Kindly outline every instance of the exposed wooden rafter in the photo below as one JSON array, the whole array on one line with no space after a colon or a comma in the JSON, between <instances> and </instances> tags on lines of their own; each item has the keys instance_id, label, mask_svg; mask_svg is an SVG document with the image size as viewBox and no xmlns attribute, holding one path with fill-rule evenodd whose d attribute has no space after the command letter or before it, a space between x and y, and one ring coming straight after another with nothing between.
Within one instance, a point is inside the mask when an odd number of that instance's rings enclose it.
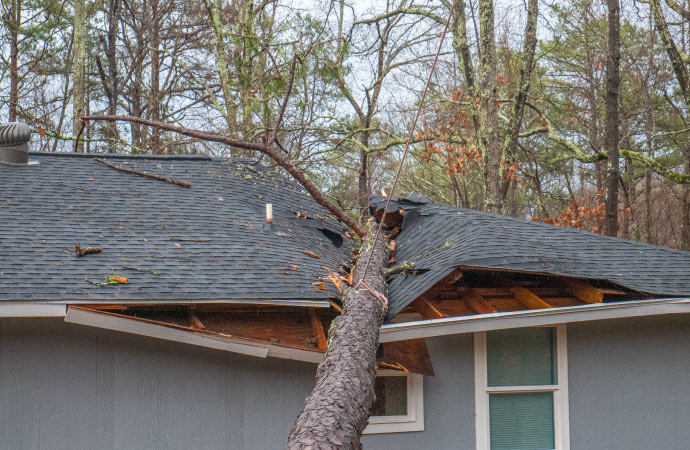
<instances>
[{"instance_id":1,"label":"exposed wooden rafter","mask_svg":"<svg viewBox=\"0 0 690 450\"><path fill-rule=\"evenodd\" d=\"M323 324L318 316L317 312L313 309L309 308L309 312L312 328L317 341L317 347L319 350L326 351L327 347L327 340Z\"/></svg>"},{"instance_id":2,"label":"exposed wooden rafter","mask_svg":"<svg viewBox=\"0 0 690 450\"><path fill-rule=\"evenodd\" d=\"M423 319L432 319L448 317L447 315L437 309L432 302L426 299L425 296L421 296L412 303L414 310L421 315Z\"/></svg>"},{"instance_id":3,"label":"exposed wooden rafter","mask_svg":"<svg viewBox=\"0 0 690 450\"><path fill-rule=\"evenodd\" d=\"M580 300L586 303L601 303L603 300L604 291L593 287L583 282L575 280L568 280L564 280L564 284L566 291Z\"/></svg>"},{"instance_id":4,"label":"exposed wooden rafter","mask_svg":"<svg viewBox=\"0 0 690 450\"><path fill-rule=\"evenodd\" d=\"M541 309L550 308L553 306L538 296L528 289L523 287L515 287L513 291L515 298L528 308L531 309Z\"/></svg>"},{"instance_id":5,"label":"exposed wooden rafter","mask_svg":"<svg viewBox=\"0 0 690 450\"><path fill-rule=\"evenodd\" d=\"M480 295L473 293L468 293L464 298L465 301L468 307L477 314L486 314L498 312L496 308L495 308Z\"/></svg>"}]
</instances>

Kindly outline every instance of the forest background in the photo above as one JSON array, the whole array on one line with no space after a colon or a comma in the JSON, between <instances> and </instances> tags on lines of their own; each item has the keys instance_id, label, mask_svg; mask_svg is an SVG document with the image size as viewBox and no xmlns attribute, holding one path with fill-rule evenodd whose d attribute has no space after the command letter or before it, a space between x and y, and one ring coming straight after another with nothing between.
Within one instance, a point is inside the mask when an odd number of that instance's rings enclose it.
<instances>
[{"instance_id":1,"label":"forest background","mask_svg":"<svg viewBox=\"0 0 690 450\"><path fill-rule=\"evenodd\" d=\"M451 0L416 1L292 0L2 0L0 31L0 122L23 121L35 128L32 150L253 156L276 171L283 170L270 159L243 150L131 122L80 120L83 115L124 115L235 137L247 142L273 143L336 204L359 217L365 216L370 196L390 190L414 114L421 105L422 114L395 194L413 191L427 194L433 201L552 223L690 250L690 76L690 4L680 0L617 1ZM418 104L448 17L449 29L424 105Z\"/></svg>"}]
</instances>

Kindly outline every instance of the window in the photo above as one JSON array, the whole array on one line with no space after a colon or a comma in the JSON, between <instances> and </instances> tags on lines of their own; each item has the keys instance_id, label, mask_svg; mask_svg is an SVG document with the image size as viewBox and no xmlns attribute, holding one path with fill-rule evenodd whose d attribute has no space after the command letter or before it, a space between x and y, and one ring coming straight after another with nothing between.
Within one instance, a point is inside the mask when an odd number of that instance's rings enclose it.
<instances>
[{"instance_id":1,"label":"window","mask_svg":"<svg viewBox=\"0 0 690 450\"><path fill-rule=\"evenodd\" d=\"M523 328L475 333L476 438L478 450L569 450L566 329L564 325L556 327Z\"/></svg>"},{"instance_id":2,"label":"window","mask_svg":"<svg viewBox=\"0 0 690 450\"><path fill-rule=\"evenodd\" d=\"M423 414L423 376L387 370L378 372L375 384L375 398L368 426L364 431L365 434L390 433L416 431L423 431L424 427Z\"/></svg>"}]
</instances>

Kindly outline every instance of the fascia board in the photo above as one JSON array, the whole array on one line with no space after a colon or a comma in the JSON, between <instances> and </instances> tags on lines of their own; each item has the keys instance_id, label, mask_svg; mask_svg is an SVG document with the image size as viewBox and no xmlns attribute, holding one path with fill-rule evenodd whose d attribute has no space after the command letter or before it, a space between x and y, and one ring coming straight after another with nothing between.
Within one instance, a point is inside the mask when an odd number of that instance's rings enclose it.
<instances>
[{"instance_id":1,"label":"fascia board","mask_svg":"<svg viewBox=\"0 0 690 450\"><path fill-rule=\"evenodd\" d=\"M0 317L26 318L33 317L66 317L67 306L63 304L28 303L10 303L0 302Z\"/></svg>"},{"instance_id":2,"label":"fascia board","mask_svg":"<svg viewBox=\"0 0 690 450\"><path fill-rule=\"evenodd\" d=\"M84 325L172 341L222 350L263 358L272 357L314 363L320 363L324 357L323 352L304 350L277 345L220 336L216 336L207 333L203 334L190 331L182 330L133 319L77 308L70 308L65 318L66 322Z\"/></svg>"},{"instance_id":3,"label":"fascia board","mask_svg":"<svg viewBox=\"0 0 690 450\"><path fill-rule=\"evenodd\" d=\"M69 308L65 318L66 322L128 333L216 349L263 358L267 358L269 351L269 344L263 345L256 343L248 343L238 339L215 337L154 324L141 321L73 308Z\"/></svg>"},{"instance_id":4,"label":"fascia board","mask_svg":"<svg viewBox=\"0 0 690 450\"><path fill-rule=\"evenodd\" d=\"M381 343L448 335L470 333L493 330L559 324L577 322L681 313L690 313L690 299L682 298L670 298L638 301L626 301L611 303L588 304L584 305L537 310L518 311L436 319L390 324L382 326L379 339Z\"/></svg>"}]
</instances>

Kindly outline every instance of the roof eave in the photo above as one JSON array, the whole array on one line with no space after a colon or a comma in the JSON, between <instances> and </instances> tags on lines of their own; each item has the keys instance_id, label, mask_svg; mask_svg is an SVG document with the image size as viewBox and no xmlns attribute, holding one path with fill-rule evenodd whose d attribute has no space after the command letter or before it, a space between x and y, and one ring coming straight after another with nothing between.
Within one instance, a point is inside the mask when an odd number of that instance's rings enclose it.
<instances>
[{"instance_id":1,"label":"roof eave","mask_svg":"<svg viewBox=\"0 0 690 450\"><path fill-rule=\"evenodd\" d=\"M603 303L535 310L504 312L408 322L384 325L380 331L380 343L449 335L486 331L535 326L553 325L567 323L622 318L684 313L690 313L690 298L665 298L663 299L625 301L610 303Z\"/></svg>"}]
</instances>

